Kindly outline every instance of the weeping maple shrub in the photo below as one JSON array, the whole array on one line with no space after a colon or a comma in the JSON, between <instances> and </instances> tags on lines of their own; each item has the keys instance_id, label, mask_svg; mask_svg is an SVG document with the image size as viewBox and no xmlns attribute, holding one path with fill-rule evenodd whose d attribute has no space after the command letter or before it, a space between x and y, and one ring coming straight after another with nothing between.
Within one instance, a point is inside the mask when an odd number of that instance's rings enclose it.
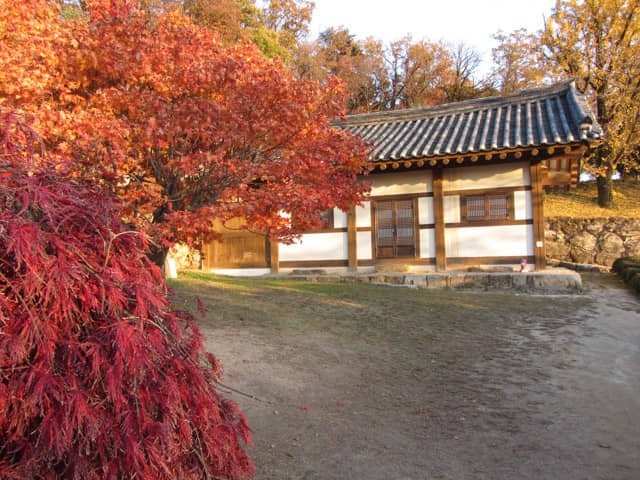
<instances>
[{"instance_id":1,"label":"weeping maple shrub","mask_svg":"<svg viewBox=\"0 0 640 480\"><path fill-rule=\"evenodd\" d=\"M36 135L10 113L0 112L0 478L5 479L241 479L253 476L253 466L243 447L250 441L247 421L234 403L222 397L215 387L222 370L216 359L204 351L194 319L188 313L172 310L160 270L147 259L147 238L127 228L120 217L121 202L95 186L84 185L52 167L43 157Z\"/></svg>"}]
</instances>

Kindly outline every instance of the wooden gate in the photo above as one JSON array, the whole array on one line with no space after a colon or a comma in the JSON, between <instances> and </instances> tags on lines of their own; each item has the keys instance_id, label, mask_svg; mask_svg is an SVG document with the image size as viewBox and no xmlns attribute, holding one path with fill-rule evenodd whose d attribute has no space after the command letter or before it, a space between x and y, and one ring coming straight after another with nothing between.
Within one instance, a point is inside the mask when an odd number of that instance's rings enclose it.
<instances>
[{"instance_id":1,"label":"wooden gate","mask_svg":"<svg viewBox=\"0 0 640 480\"><path fill-rule=\"evenodd\" d=\"M203 266L204 270L217 269L256 268L269 268L269 254L266 240L264 235L258 235L243 229L245 223L243 219L237 218L228 222L229 229L222 226L220 222L216 222L215 231L222 234L222 238L208 242L203 249Z\"/></svg>"}]
</instances>

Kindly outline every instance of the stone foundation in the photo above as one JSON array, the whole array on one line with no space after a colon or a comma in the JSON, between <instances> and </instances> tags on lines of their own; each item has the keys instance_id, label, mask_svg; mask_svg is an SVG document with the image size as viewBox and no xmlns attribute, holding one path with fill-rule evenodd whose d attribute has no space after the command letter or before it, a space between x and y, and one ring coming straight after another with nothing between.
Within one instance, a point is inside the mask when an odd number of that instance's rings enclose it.
<instances>
[{"instance_id":1,"label":"stone foundation","mask_svg":"<svg viewBox=\"0 0 640 480\"><path fill-rule=\"evenodd\" d=\"M200 269L201 258L200 253L198 250L183 244L178 244L172 247L168 255L169 258L173 258L176 264L176 268L179 270L194 269Z\"/></svg>"},{"instance_id":2,"label":"stone foundation","mask_svg":"<svg viewBox=\"0 0 640 480\"><path fill-rule=\"evenodd\" d=\"M591 264L611 266L616 259L625 256L640 256L640 219L634 218L612 218L578 219L566 217L554 217L545 219L545 236L546 254L548 259L584 264Z\"/></svg>"},{"instance_id":3,"label":"stone foundation","mask_svg":"<svg viewBox=\"0 0 640 480\"><path fill-rule=\"evenodd\" d=\"M393 273L350 274L334 275L318 273L278 274L267 275L262 278L294 280L313 282L360 283L381 284L391 286L401 286L422 289L458 289L481 290L487 291L496 290L531 292L564 293L574 293L582 291L582 282L581 277L577 272L562 268L557 268L538 272L487 273L477 272L456 272L417 274Z\"/></svg>"}]
</instances>

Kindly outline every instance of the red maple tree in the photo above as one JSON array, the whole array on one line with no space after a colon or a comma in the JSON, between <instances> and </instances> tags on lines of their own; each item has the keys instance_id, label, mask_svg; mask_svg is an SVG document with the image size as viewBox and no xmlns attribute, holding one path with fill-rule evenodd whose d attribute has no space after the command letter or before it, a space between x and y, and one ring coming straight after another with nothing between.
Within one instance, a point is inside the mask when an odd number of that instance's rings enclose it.
<instances>
[{"instance_id":1,"label":"red maple tree","mask_svg":"<svg viewBox=\"0 0 640 480\"><path fill-rule=\"evenodd\" d=\"M278 60L266 59L253 44L243 42L230 46L222 45L214 31L194 25L189 18L175 11L151 18L131 0L87 0L84 16L70 20L60 17L54 3L46 0L0 1L0 31L5 32L0 48L0 61L8 67L0 76L0 101L35 116L35 126L52 152L72 157L81 173L120 194L142 225L151 220L164 239L195 241L210 233L215 220L243 217L251 229L285 240L303 230L320 224L320 212L332 207L346 208L359 202L368 188L357 179L367 168L367 147L352 135L332 127L329 120L342 115L342 88L334 78L323 84L297 78Z\"/></svg>"},{"instance_id":2,"label":"red maple tree","mask_svg":"<svg viewBox=\"0 0 640 480\"><path fill-rule=\"evenodd\" d=\"M50 165L39 137L14 115L0 109L0 479L240 479L252 476L253 466L241 444L249 442L249 428L236 405L222 397L215 388L221 372L217 359L203 351L201 336L189 314L171 309L161 272L146 257L147 238L121 221L122 202L97 186L80 183L61 165Z\"/></svg>"}]
</instances>

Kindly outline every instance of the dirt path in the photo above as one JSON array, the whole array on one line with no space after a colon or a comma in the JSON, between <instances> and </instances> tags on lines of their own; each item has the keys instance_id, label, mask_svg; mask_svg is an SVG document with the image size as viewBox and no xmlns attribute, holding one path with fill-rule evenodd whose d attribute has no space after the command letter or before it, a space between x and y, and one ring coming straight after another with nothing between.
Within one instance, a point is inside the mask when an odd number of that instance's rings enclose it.
<instances>
[{"instance_id":1,"label":"dirt path","mask_svg":"<svg viewBox=\"0 0 640 480\"><path fill-rule=\"evenodd\" d=\"M261 398L261 402L232 394L245 413L254 432L252 455L257 466L257 480L316 479L397 479L640 479L640 300L607 276L595 275L584 278L591 290L586 295L549 297L460 292L420 293L439 296L437 305L424 307L425 320L395 318L395 323L372 330L364 326L350 330L329 327L309 330L253 324L241 327L217 321L215 312L202 322L208 349L217 355L225 367L227 384Z\"/></svg>"}]
</instances>

